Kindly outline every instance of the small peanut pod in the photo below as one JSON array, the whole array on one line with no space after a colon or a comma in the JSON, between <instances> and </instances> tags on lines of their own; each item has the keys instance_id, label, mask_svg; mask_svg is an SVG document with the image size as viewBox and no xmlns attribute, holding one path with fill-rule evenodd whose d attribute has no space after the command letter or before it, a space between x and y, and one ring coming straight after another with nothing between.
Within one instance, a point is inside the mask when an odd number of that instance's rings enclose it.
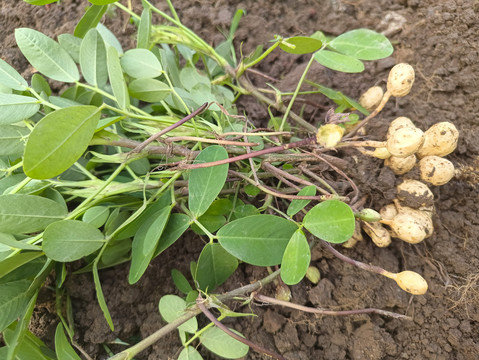
<instances>
[{"instance_id":1,"label":"small peanut pod","mask_svg":"<svg viewBox=\"0 0 479 360\"><path fill-rule=\"evenodd\" d=\"M389 126L387 134L387 138L388 138L397 130L404 127L409 128L414 128L416 127L412 121L409 118L405 117L398 117L391 122Z\"/></svg>"},{"instance_id":2,"label":"small peanut pod","mask_svg":"<svg viewBox=\"0 0 479 360\"><path fill-rule=\"evenodd\" d=\"M423 131L415 127L413 128L405 127L397 130L388 137L386 144L388 150L392 156L402 157L406 157L411 155L415 153L420 147L424 141L424 135Z\"/></svg>"},{"instance_id":3,"label":"small peanut pod","mask_svg":"<svg viewBox=\"0 0 479 360\"><path fill-rule=\"evenodd\" d=\"M419 162L419 167L421 179L433 185L440 186L445 184L451 180L454 177L455 173L454 165L448 160L441 157L432 155L423 157Z\"/></svg>"},{"instance_id":4,"label":"small peanut pod","mask_svg":"<svg viewBox=\"0 0 479 360\"><path fill-rule=\"evenodd\" d=\"M396 274L393 278L401 289L405 291L414 295L422 295L426 293L428 289L428 285L426 281L422 276L415 272L411 271L403 271Z\"/></svg>"},{"instance_id":5,"label":"small peanut pod","mask_svg":"<svg viewBox=\"0 0 479 360\"><path fill-rule=\"evenodd\" d=\"M363 223L363 229L369 236L375 245L379 247L387 247L391 242L391 238L388 230L383 227L381 223L377 222L371 223Z\"/></svg>"},{"instance_id":6,"label":"small peanut pod","mask_svg":"<svg viewBox=\"0 0 479 360\"><path fill-rule=\"evenodd\" d=\"M402 207L398 210L398 214L391 220L381 220L381 222L389 226L394 234L400 239L411 244L416 244L431 236L434 229L432 219L425 212L407 207Z\"/></svg>"},{"instance_id":7,"label":"small peanut pod","mask_svg":"<svg viewBox=\"0 0 479 360\"><path fill-rule=\"evenodd\" d=\"M373 86L360 96L359 100L359 104L365 108L366 110L371 111L373 110L380 104L384 94L383 89L379 86Z\"/></svg>"},{"instance_id":8,"label":"small peanut pod","mask_svg":"<svg viewBox=\"0 0 479 360\"><path fill-rule=\"evenodd\" d=\"M344 134L345 130L344 128L336 124L327 124L320 127L317 132L316 137L317 143L318 143L326 148L332 148L336 146L341 140Z\"/></svg>"},{"instance_id":9,"label":"small peanut pod","mask_svg":"<svg viewBox=\"0 0 479 360\"><path fill-rule=\"evenodd\" d=\"M402 175L408 172L413 169L416 163L416 156L413 154L406 157L404 157L390 156L389 158L385 159L384 165L392 169L395 174L398 175Z\"/></svg>"},{"instance_id":10,"label":"small peanut pod","mask_svg":"<svg viewBox=\"0 0 479 360\"><path fill-rule=\"evenodd\" d=\"M397 186L397 198L405 205L412 208L431 207L434 203L434 196L432 192L427 185L419 181L411 179L405 179L402 183Z\"/></svg>"},{"instance_id":11,"label":"small peanut pod","mask_svg":"<svg viewBox=\"0 0 479 360\"><path fill-rule=\"evenodd\" d=\"M407 95L410 91L414 82L415 78L415 73L413 67L410 65L405 63L401 63L394 66L391 70L388 77L387 86L387 91L391 93L391 95L397 97L401 97Z\"/></svg>"},{"instance_id":12,"label":"small peanut pod","mask_svg":"<svg viewBox=\"0 0 479 360\"><path fill-rule=\"evenodd\" d=\"M416 154L421 158L427 156L434 155L442 157L452 153L456 149L459 135L457 128L451 122L440 122L435 124L425 131L425 141Z\"/></svg>"}]
</instances>

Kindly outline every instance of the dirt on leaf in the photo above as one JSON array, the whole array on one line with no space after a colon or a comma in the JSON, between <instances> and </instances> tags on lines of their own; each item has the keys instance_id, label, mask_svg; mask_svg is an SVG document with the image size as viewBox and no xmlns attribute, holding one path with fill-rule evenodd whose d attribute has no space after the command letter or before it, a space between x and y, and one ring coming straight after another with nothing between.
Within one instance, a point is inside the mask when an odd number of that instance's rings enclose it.
<instances>
[{"instance_id":1,"label":"dirt on leaf","mask_svg":"<svg viewBox=\"0 0 479 360\"><path fill-rule=\"evenodd\" d=\"M310 0L284 1L253 0L235 1L182 0L174 4L183 23L214 45L224 39L218 29L227 29L236 9L247 10L236 34L235 44L247 55L258 45L266 46L276 33L283 36L309 35L319 30L329 35L337 35L356 28L367 28L386 33L396 49L390 58L367 63L365 72L358 74L341 74L318 65L313 66L307 78L329 87L335 88L356 99L369 87L378 84L384 87L389 69L396 63L408 62L416 69L416 80L410 95L389 103L380 115L369 124L367 132L372 140L384 139L389 122L398 116L409 116L422 131L438 121L452 121L460 131L459 147L449 158L458 170L456 177L446 185L432 189L435 197L434 236L419 244L412 245L396 240L387 248L377 248L367 239L351 249L340 249L347 256L396 272L408 269L422 274L429 284L429 290L425 296L412 296L400 290L392 280L357 269L334 257L321 246L313 251L312 263L320 269L321 279L317 286L305 281L291 287L293 303L338 310L374 307L412 316L412 321L390 318L375 314L344 317L318 316L279 307L252 305L251 310L258 316L228 319L225 323L266 348L275 350L288 359L366 359L370 360L391 359L472 360L479 358L479 223L478 179L479 133L477 83L479 79L479 2L470 0L320 1ZM190 260L196 260L204 242L198 237L188 234L154 261L138 283L130 287L127 280L128 265L101 271L101 282L116 330L111 332L97 303L91 274L73 276L68 279L67 290L73 302L77 341L90 356L99 360L107 357L104 344L114 351L122 350L122 346L112 344L117 338L132 344L165 325L158 312L158 302L161 296L177 292L169 272L174 268L188 274ZM3 0L0 5L1 57L28 77L33 71L15 45L14 28L30 27L53 37L71 31L89 3L78 0L65 0L47 7L34 7L23 2ZM336 154L349 162L348 173L358 186L369 207L378 209L395 198L395 185L402 180L378 160L371 159L351 150L342 150ZM282 90L294 90L308 59L279 52L274 52L257 70L277 80L273 85ZM45 290L35 311L31 330L51 346L57 321L52 294ZM176 333L172 333L139 355L136 359L169 359L178 357L181 345ZM124 14L112 11L103 21L118 37L126 49L134 46L134 29ZM322 121L331 103L319 96L299 98L297 110L303 105L305 117L315 124ZM226 291L264 277L267 270L243 264L221 289ZM244 98L238 104L250 119L259 122L268 120L267 109L254 99ZM252 82L262 86L271 81L250 74ZM266 359L270 357L250 351L246 359ZM273 286L263 289L264 294L274 295ZM201 350L206 360L217 358Z\"/></svg>"}]
</instances>

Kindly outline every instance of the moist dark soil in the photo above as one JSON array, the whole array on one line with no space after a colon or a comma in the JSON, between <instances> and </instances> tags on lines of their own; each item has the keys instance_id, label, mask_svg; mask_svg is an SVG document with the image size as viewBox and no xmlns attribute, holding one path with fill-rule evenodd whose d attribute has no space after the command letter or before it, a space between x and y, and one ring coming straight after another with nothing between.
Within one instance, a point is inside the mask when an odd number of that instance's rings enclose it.
<instances>
[{"instance_id":1,"label":"moist dark soil","mask_svg":"<svg viewBox=\"0 0 479 360\"><path fill-rule=\"evenodd\" d=\"M374 307L412 316L412 322L374 314L343 317L318 317L298 311L278 307L254 305L250 308L258 317L229 319L226 323L259 344L283 354L286 359L399 359L470 360L479 359L479 267L477 170L479 149L478 93L479 69L479 3L473 0L317 1L313 0L279 1L259 0L231 1L182 0L174 3L183 22L213 45L223 40L219 30L227 28L236 9L244 9L248 13L241 21L235 43L246 55L259 44L266 46L275 33L283 36L308 35L318 30L334 36L355 28L367 28L385 32L394 44L395 51L390 58L368 63L364 73L347 76L315 65L308 75L309 79L340 90L355 98L373 84L383 85L389 70L396 62L408 62L416 69L416 81L410 95L391 102L367 129L370 139L383 139L389 122L397 116L409 116L423 131L438 121L452 121L460 131L459 148L448 157L459 171L456 177L446 185L433 188L435 197L434 236L419 244L412 245L396 240L388 248L377 248L367 239L351 249L340 249L345 255L396 272L408 269L422 274L430 286L425 296L412 296L399 289L393 281L358 269L334 257L321 247L314 249L312 263L320 269L322 278L316 286L306 281L291 287L293 303L339 310ZM104 345L118 339L132 343L149 335L165 324L158 313L158 302L161 296L176 292L170 276L171 269L176 268L187 274L190 261L197 259L203 244L201 238L188 234L152 263L141 280L133 286L127 284L128 265L120 266L101 272L101 281L115 326L114 333L109 330L96 300L92 278L89 274L69 277L67 289L73 301L77 341L92 358L103 359L107 357ZM3 0L0 5L1 57L28 76L32 71L14 43L14 28L31 27L53 37L72 31L88 3L84 1L65 0L47 7L34 7L19 1ZM349 162L348 173L358 186L367 206L378 209L395 197L394 186L402 179L383 166L382 161L370 159L352 151L342 151L336 154ZM283 90L293 90L305 66L306 58L278 52L274 53L257 69L278 80L274 85ZM35 311L31 330L51 345L57 320L51 295L47 292ZM177 357L181 346L177 334L171 334L139 355L137 359L172 359ZM125 15L113 12L103 21L119 38L126 49L134 46L133 29ZM243 265L221 289L226 291L262 278L267 274L265 269ZM330 103L317 96L300 99L306 115L314 122L322 121ZM253 99L242 99L239 105L251 119L259 122L267 120L267 109ZM246 359L265 359L269 358L251 351ZM261 291L272 296L274 289L271 285ZM251 75L257 85L265 84L262 78ZM119 346L107 345L115 351L121 350ZM205 359L217 358L204 352Z\"/></svg>"}]
</instances>

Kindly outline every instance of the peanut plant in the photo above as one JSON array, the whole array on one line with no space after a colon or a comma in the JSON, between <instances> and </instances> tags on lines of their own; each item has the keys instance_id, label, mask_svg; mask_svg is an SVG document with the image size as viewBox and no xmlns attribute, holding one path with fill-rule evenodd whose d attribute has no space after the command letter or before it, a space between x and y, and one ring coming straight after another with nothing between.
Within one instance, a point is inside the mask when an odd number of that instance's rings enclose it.
<instances>
[{"instance_id":1,"label":"peanut plant","mask_svg":"<svg viewBox=\"0 0 479 360\"><path fill-rule=\"evenodd\" d=\"M63 287L66 277L87 271L93 275L98 302L112 331L113 324L99 278L99 270L129 262L128 282L133 285L143 276L148 266L188 230L202 237L205 243L188 276L173 269L172 278L183 297L168 293L159 300L159 310L168 325L111 358L130 359L170 331L178 329L183 348L178 359L201 359L196 343L225 358L245 357L250 348L281 360L283 356L262 348L221 324L223 318L246 315L229 309L225 301L262 301L288 306L288 302L259 295L261 287L275 280L282 287L299 283L307 274L311 258L310 249L320 242L332 253L355 266L393 278L405 291L423 295L428 285L418 274L408 271L397 274L347 258L330 245L350 242L360 231L359 222L366 229L393 223L397 214L388 219L363 206L358 188L338 164L345 163L330 150L348 146L376 156L370 147L393 152L389 143L358 141L355 134L383 108L389 97L407 95L389 90L369 110L339 91L306 80L308 70L315 61L333 70L350 73L364 71L363 62L388 57L394 49L386 37L371 30L357 29L332 38L322 33L287 38L277 35L265 51L261 45L249 55L238 57L233 40L243 12L236 12L224 42L213 48L183 24L169 0L169 15L144 0L141 14L134 13L131 8L113 0L92 0L72 34L61 34L56 41L31 28L15 29L16 44L37 72L28 81L4 61L0 61L0 327L6 344L0 351L3 359L27 359L32 350L40 359L55 359L28 329L37 295L46 278L54 271L59 323L55 337L56 358L80 359L71 344L88 357L74 339L70 300ZM245 75L275 50L310 56L305 70L293 92L256 88ZM138 29L136 48L125 50L100 20L109 8L127 12ZM321 124L312 124L291 110L298 95L316 93L328 97L335 105ZM270 269L270 275L251 284L220 295L214 290L227 281L241 262ZM235 103L240 96L253 96L271 109L269 123L259 129L239 113ZM340 192L317 172L325 164L335 179L345 179L350 185ZM212 322L200 329L195 317L203 312ZM51 89L48 79L66 84L60 95ZM376 309L363 309L356 312L376 312L386 316L407 317ZM80 260L82 268L71 274L66 264ZM35 6L56 2L51 0L25 0ZM152 23L152 12L164 19L161 24ZM300 91L306 81L316 90ZM425 142L422 132L417 136L422 139L414 152ZM217 319L209 309L220 311Z\"/></svg>"}]
</instances>

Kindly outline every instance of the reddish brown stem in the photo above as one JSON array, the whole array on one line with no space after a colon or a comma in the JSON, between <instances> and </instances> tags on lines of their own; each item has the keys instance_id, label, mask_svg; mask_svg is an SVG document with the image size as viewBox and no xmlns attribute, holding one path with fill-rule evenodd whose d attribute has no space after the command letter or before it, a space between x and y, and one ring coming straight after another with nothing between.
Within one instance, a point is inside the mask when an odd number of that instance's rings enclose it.
<instances>
[{"instance_id":1,"label":"reddish brown stem","mask_svg":"<svg viewBox=\"0 0 479 360\"><path fill-rule=\"evenodd\" d=\"M300 147L310 145L316 143L316 137L311 137L299 141L279 146L269 148L249 153L226 159L212 162L191 164L186 164L178 167L181 169L186 170L201 168L204 168L221 165L238 161L244 160L255 157L263 155Z\"/></svg>"},{"instance_id":2,"label":"reddish brown stem","mask_svg":"<svg viewBox=\"0 0 479 360\"><path fill-rule=\"evenodd\" d=\"M340 259L352 265L367 271L377 273L383 275L384 275L388 272L384 269L380 267L363 263L361 262L348 257L342 254L338 251L329 243L323 240L322 243L331 253Z\"/></svg>"},{"instance_id":3,"label":"reddish brown stem","mask_svg":"<svg viewBox=\"0 0 479 360\"><path fill-rule=\"evenodd\" d=\"M409 316L374 308L358 309L354 310L350 310L336 311L317 308L309 307L280 300L262 295L253 292L253 296L256 300L271 304L279 305L306 312L311 313L323 315L334 316L344 316L364 314L371 313L375 313L380 315L403 319L412 320Z\"/></svg>"},{"instance_id":4,"label":"reddish brown stem","mask_svg":"<svg viewBox=\"0 0 479 360\"><path fill-rule=\"evenodd\" d=\"M190 120L194 117L200 114L207 109L209 105L208 103L204 103L204 104L190 114L185 117L174 124L171 125L157 133L153 135L149 138L143 142L131 151L133 153L138 153L144 149L148 145L152 142L156 140L161 136L178 127Z\"/></svg>"},{"instance_id":5,"label":"reddish brown stem","mask_svg":"<svg viewBox=\"0 0 479 360\"><path fill-rule=\"evenodd\" d=\"M282 356L272 351L264 348L259 345L254 343L247 339L240 336L232 331L219 321L216 318L206 307L203 303L204 299L199 294L196 302L197 307L202 311L207 318L211 321L219 328L227 334L237 340L243 343L258 352L269 356L279 360L287 360Z\"/></svg>"}]
</instances>

